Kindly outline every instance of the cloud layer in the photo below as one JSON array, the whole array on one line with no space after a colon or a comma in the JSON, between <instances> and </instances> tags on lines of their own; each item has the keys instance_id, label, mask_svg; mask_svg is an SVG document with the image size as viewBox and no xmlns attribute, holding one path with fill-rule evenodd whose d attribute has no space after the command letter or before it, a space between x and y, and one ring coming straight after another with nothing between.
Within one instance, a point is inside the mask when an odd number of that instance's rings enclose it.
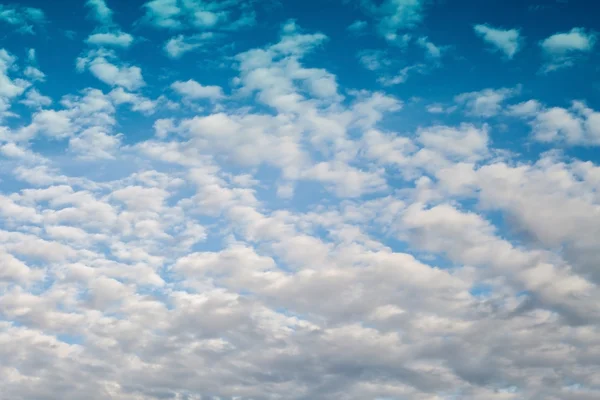
<instances>
[{"instance_id":1,"label":"cloud layer","mask_svg":"<svg viewBox=\"0 0 600 400\"><path fill-rule=\"evenodd\" d=\"M595 32L580 27L544 38L530 37L534 46L525 47L520 28L506 30L471 21L463 27L478 55L460 56L462 47L428 29L428 16L436 17L434 2L407 0L341 2L338 9L350 12L336 34L286 17L259 26L256 21L282 11L277 7L237 1L150 0L132 16L114 1L90 0L79 8L89 28L75 35L79 48L60 70L41 44L36 51L22 44L0 52L0 398L12 399L326 400L403 399L592 400L600 396L600 271L600 162L595 152L600 144L600 113L593 99L552 97L531 80L514 82L479 80L480 64L461 75L479 76L457 90L449 71L466 58L506 66L538 57L531 74L573 66L593 53ZM13 34L36 32L45 14L22 6L1 6L0 16ZM358 42L357 52L340 54L340 42Z\"/></svg>"}]
</instances>

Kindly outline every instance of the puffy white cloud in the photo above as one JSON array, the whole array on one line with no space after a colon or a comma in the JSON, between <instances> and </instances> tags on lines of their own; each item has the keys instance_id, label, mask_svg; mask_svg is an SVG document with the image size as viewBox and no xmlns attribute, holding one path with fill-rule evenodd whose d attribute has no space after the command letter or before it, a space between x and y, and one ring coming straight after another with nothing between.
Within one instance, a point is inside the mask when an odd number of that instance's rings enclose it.
<instances>
[{"instance_id":1,"label":"puffy white cloud","mask_svg":"<svg viewBox=\"0 0 600 400\"><path fill-rule=\"evenodd\" d=\"M36 68L32 66L27 66L24 71L24 75L28 78L34 81L44 81L46 76L43 72Z\"/></svg>"},{"instance_id":2,"label":"puffy white cloud","mask_svg":"<svg viewBox=\"0 0 600 400\"><path fill-rule=\"evenodd\" d=\"M533 138L541 142L561 142L571 146L584 145L588 146L590 145L595 146L600 145L600 131L598 128L598 121L600 121L600 113L590 108L584 103L580 101L573 101L570 108L556 107L547 107L534 100L529 101L511 106L509 109L509 114L526 119L529 123L532 129Z\"/></svg>"},{"instance_id":3,"label":"puffy white cloud","mask_svg":"<svg viewBox=\"0 0 600 400\"><path fill-rule=\"evenodd\" d=\"M115 33L96 33L89 36L86 40L87 43L99 46L109 46L125 48L129 47L133 42L133 38L130 34L122 32L117 32Z\"/></svg>"},{"instance_id":4,"label":"puffy white cloud","mask_svg":"<svg viewBox=\"0 0 600 400\"><path fill-rule=\"evenodd\" d=\"M445 48L436 45L432 42L426 37L421 37L417 40L417 44L422 47L425 51L427 56L434 59L439 59L442 55Z\"/></svg>"},{"instance_id":5,"label":"puffy white cloud","mask_svg":"<svg viewBox=\"0 0 600 400\"><path fill-rule=\"evenodd\" d=\"M4 117L13 115L9 110L14 99L22 95L30 85L30 82L19 78L12 78L10 75L14 69L16 58L4 49L0 49L0 120Z\"/></svg>"},{"instance_id":6,"label":"puffy white cloud","mask_svg":"<svg viewBox=\"0 0 600 400\"><path fill-rule=\"evenodd\" d=\"M15 27L17 32L24 34L35 34L34 27L39 26L46 22L46 18L44 13L41 9L30 7L25 7L18 5L8 5L0 4L0 21Z\"/></svg>"},{"instance_id":7,"label":"puffy white cloud","mask_svg":"<svg viewBox=\"0 0 600 400\"><path fill-rule=\"evenodd\" d=\"M380 34L386 39L391 42L396 42L399 38L398 31L409 29L414 27L422 21L425 8L426 2L422 0L386 0L380 3L369 0L361 0L361 5L366 11L377 19L378 23L377 27Z\"/></svg>"},{"instance_id":8,"label":"puffy white cloud","mask_svg":"<svg viewBox=\"0 0 600 400\"><path fill-rule=\"evenodd\" d=\"M588 52L592 50L596 39L594 33L587 33L583 28L574 28L567 32L554 34L540 42L540 46L542 47L543 51L551 55L563 55L568 53L580 51L583 52Z\"/></svg>"},{"instance_id":9,"label":"puffy white cloud","mask_svg":"<svg viewBox=\"0 0 600 400\"><path fill-rule=\"evenodd\" d=\"M597 35L592 32L588 32L582 28L574 28L567 32L557 33L539 42L541 48L548 60L545 66L543 67L543 71L548 72L571 66L573 65L579 55L591 52L597 40Z\"/></svg>"},{"instance_id":10,"label":"puffy white cloud","mask_svg":"<svg viewBox=\"0 0 600 400\"><path fill-rule=\"evenodd\" d=\"M181 34L173 37L168 40L164 46L164 50L170 58L177 59L187 53L203 46L206 41L216 37L212 32L205 32L200 34L185 36Z\"/></svg>"},{"instance_id":11,"label":"puffy white cloud","mask_svg":"<svg viewBox=\"0 0 600 400\"><path fill-rule=\"evenodd\" d=\"M506 100L519 94L522 87L518 86L514 88L491 89L490 88L475 92L463 93L455 97L455 101L459 104L465 106L468 114L481 117L492 117L497 115L501 112L503 104Z\"/></svg>"},{"instance_id":12,"label":"puffy white cloud","mask_svg":"<svg viewBox=\"0 0 600 400\"><path fill-rule=\"evenodd\" d=\"M520 34L520 31L516 29L506 29L496 28L486 24L479 24L474 26L475 33L487 43L491 45L494 50L502 52L507 59L512 59L515 55L523 46L523 39Z\"/></svg>"},{"instance_id":13,"label":"puffy white cloud","mask_svg":"<svg viewBox=\"0 0 600 400\"><path fill-rule=\"evenodd\" d=\"M185 81L175 81L170 87L183 97L191 100L198 99L206 99L217 100L223 98L224 96L222 88L218 86L210 85L206 86L199 83L192 79Z\"/></svg>"},{"instance_id":14,"label":"puffy white cloud","mask_svg":"<svg viewBox=\"0 0 600 400\"><path fill-rule=\"evenodd\" d=\"M93 127L85 130L79 135L70 139L69 144L69 149L83 159L107 159L114 158L114 154L117 150L120 144L120 136L113 136L108 134L99 128Z\"/></svg>"},{"instance_id":15,"label":"puffy white cloud","mask_svg":"<svg viewBox=\"0 0 600 400\"><path fill-rule=\"evenodd\" d=\"M142 19L146 23L158 28L172 30L190 28L203 29L220 28L226 30L234 30L254 25L255 21L255 13L250 4L246 4L238 1L201 1L151 0L144 4L145 14Z\"/></svg>"},{"instance_id":16,"label":"puffy white cloud","mask_svg":"<svg viewBox=\"0 0 600 400\"><path fill-rule=\"evenodd\" d=\"M346 28L351 32L355 33L359 33L363 31L368 25L369 24L365 21L361 20L356 20Z\"/></svg>"},{"instance_id":17,"label":"puffy white cloud","mask_svg":"<svg viewBox=\"0 0 600 400\"><path fill-rule=\"evenodd\" d=\"M52 104L52 100L50 97L42 95L39 91L34 88L28 90L25 95L25 99L20 102L28 106L28 107L35 108L39 109L40 108L46 107Z\"/></svg>"},{"instance_id":18,"label":"puffy white cloud","mask_svg":"<svg viewBox=\"0 0 600 400\"><path fill-rule=\"evenodd\" d=\"M113 86L119 86L129 90L135 90L145 86L145 84L140 67L136 66L130 66L125 64L117 65L110 60L116 60L116 56L112 52L100 51L91 51L84 56L77 59L77 69L80 71L86 68L97 78L107 84Z\"/></svg>"},{"instance_id":19,"label":"puffy white cloud","mask_svg":"<svg viewBox=\"0 0 600 400\"><path fill-rule=\"evenodd\" d=\"M108 25L112 24L112 18L113 12L107 5L105 0L87 0L86 5L90 10L92 17L102 24Z\"/></svg>"},{"instance_id":20,"label":"puffy white cloud","mask_svg":"<svg viewBox=\"0 0 600 400\"><path fill-rule=\"evenodd\" d=\"M24 95L33 115L0 128L0 355L0 392L8 398L121 399L388 399L511 399L590 400L598 397L599 304L600 166L555 151L527 158L498 149L498 124L466 123L460 113L412 122L415 102L404 102L388 93L349 89L329 69L313 67L310 53L327 44L324 34L305 32L292 21L283 24L280 40L233 56L236 77L228 100L200 112L173 108L166 95L151 99L114 79L106 92L90 88L55 100L53 108L34 86L11 77L0 88L9 99ZM475 116L522 117L538 135L569 144L593 144L598 134L598 113L581 101L566 108L551 108L536 99L510 105L506 100L520 92L514 88L465 93L456 100ZM211 2L157 0L149 3L167 13L169 7L207 12L172 16L183 25L218 26L224 6ZM222 97L222 88L203 85L193 79L150 88L147 92L178 90L188 97ZM84 70L100 59L120 70L123 65L113 52L96 48L79 60ZM14 56L0 52L6 75L13 74ZM452 109L431 98L422 101L447 113Z\"/></svg>"}]
</instances>

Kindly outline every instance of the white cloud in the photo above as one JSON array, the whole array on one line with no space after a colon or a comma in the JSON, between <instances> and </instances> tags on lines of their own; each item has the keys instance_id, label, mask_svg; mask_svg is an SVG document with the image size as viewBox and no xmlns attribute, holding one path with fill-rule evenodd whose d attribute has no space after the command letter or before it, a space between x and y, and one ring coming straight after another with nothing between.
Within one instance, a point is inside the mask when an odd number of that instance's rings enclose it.
<instances>
[{"instance_id":1,"label":"white cloud","mask_svg":"<svg viewBox=\"0 0 600 400\"><path fill-rule=\"evenodd\" d=\"M120 145L120 136L114 136L110 135L98 128L88 128L79 135L70 139L69 144L69 149L75 153L79 157L86 160L103 159L109 159L114 158L114 155Z\"/></svg>"},{"instance_id":2,"label":"white cloud","mask_svg":"<svg viewBox=\"0 0 600 400\"><path fill-rule=\"evenodd\" d=\"M427 56L434 59L439 59L442 55L445 49L444 47L436 46L433 42L429 41L427 37L421 37L417 40L417 44L422 47L425 51Z\"/></svg>"},{"instance_id":3,"label":"white cloud","mask_svg":"<svg viewBox=\"0 0 600 400\"><path fill-rule=\"evenodd\" d=\"M0 92L7 101L23 101L33 109L18 108L20 116L0 128L0 394L16 400L45 398L78 399L316 399L508 399L597 400L600 289L600 167L591 152L557 151L566 145L598 145L599 113L580 100L564 108L547 106L538 100L508 102L521 87L465 93L456 100L474 116L498 116L489 124L464 122L470 119L439 102L438 91L406 104L386 91L353 90L329 68L327 38L289 21L282 26L280 40L231 56L234 88L226 101L201 111L173 107L171 89L193 97L222 97L223 89L199 84L209 79L187 68L164 71L142 94L110 77L109 89L79 88L49 104L44 87L13 78L35 63L33 57L21 67L9 52L0 52L3 79ZM551 139L522 154L509 153L501 124L515 116L532 125L532 134ZM78 63L81 71L104 61L120 71L129 66L108 49L93 49L82 55ZM225 10L221 2L179 0L173 4L217 14ZM209 14L176 16L188 28L197 17L210 26ZM380 76L401 65L376 66ZM427 105L440 114L421 119ZM227 1L227 12L243 3ZM554 150L538 155L538 147Z\"/></svg>"},{"instance_id":4,"label":"white cloud","mask_svg":"<svg viewBox=\"0 0 600 400\"><path fill-rule=\"evenodd\" d=\"M347 28L350 32L357 33L364 31L364 30L368 25L369 24L365 21L361 20L357 20L350 24Z\"/></svg>"},{"instance_id":5,"label":"white cloud","mask_svg":"<svg viewBox=\"0 0 600 400\"><path fill-rule=\"evenodd\" d=\"M52 104L52 100L50 97L42 95L39 91L34 88L28 90L25 95L25 99L20 102L28 107L35 108L41 108L46 107Z\"/></svg>"},{"instance_id":6,"label":"white cloud","mask_svg":"<svg viewBox=\"0 0 600 400\"><path fill-rule=\"evenodd\" d=\"M95 52L91 50L88 54L77 59L77 69L81 71L86 67L97 78L108 85L115 86L120 86L129 90L135 90L145 86L145 83L140 68L136 66L122 65L113 64L110 60L116 60L114 53L102 51Z\"/></svg>"},{"instance_id":7,"label":"white cloud","mask_svg":"<svg viewBox=\"0 0 600 400\"><path fill-rule=\"evenodd\" d=\"M527 119L531 127L533 136L536 140L547 143L556 142L561 142L573 146L581 145L592 146L600 145L600 129L598 129L598 123L600 120L600 113L588 107L585 103L575 100L570 108L554 107L546 107L534 100L512 106L510 114Z\"/></svg>"},{"instance_id":8,"label":"white cloud","mask_svg":"<svg viewBox=\"0 0 600 400\"><path fill-rule=\"evenodd\" d=\"M99 22L108 25L112 24L112 18L113 12L107 5L105 0L87 0L86 6L91 9L91 13L93 18Z\"/></svg>"},{"instance_id":9,"label":"white cloud","mask_svg":"<svg viewBox=\"0 0 600 400\"><path fill-rule=\"evenodd\" d=\"M591 51L595 43L596 38L593 33L587 33L583 28L574 28L568 32L555 34L547 38L540 42L540 45L545 52L551 55L563 55L571 52L575 52L579 51L583 52L587 52Z\"/></svg>"},{"instance_id":10,"label":"white cloud","mask_svg":"<svg viewBox=\"0 0 600 400\"><path fill-rule=\"evenodd\" d=\"M34 27L39 26L46 22L46 18L44 13L41 9L29 7L24 7L17 5L6 5L0 4L0 21L15 27L17 32L24 34L35 34Z\"/></svg>"},{"instance_id":11,"label":"white cloud","mask_svg":"<svg viewBox=\"0 0 600 400\"><path fill-rule=\"evenodd\" d=\"M419 24L422 21L426 2L422 0L384 0L383 2L377 3L370 0L361 0L361 4L366 11L375 17L378 21L377 27L380 34L387 40L391 42L395 42L400 38L398 32L404 30L412 28Z\"/></svg>"},{"instance_id":12,"label":"white cloud","mask_svg":"<svg viewBox=\"0 0 600 400\"><path fill-rule=\"evenodd\" d=\"M23 72L26 77L34 81L44 81L46 76L43 72L36 68L31 66L29 66L25 68L24 72Z\"/></svg>"},{"instance_id":13,"label":"white cloud","mask_svg":"<svg viewBox=\"0 0 600 400\"><path fill-rule=\"evenodd\" d=\"M133 111L138 111L145 114L149 115L153 113L160 102L161 104L162 97L154 101L138 94L134 93L127 92L121 87L117 87L108 94L114 102L114 103L118 105L123 104L130 104Z\"/></svg>"},{"instance_id":14,"label":"white cloud","mask_svg":"<svg viewBox=\"0 0 600 400\"><path fill-rule=\"evenodd\" d=\"M17 78L12 78L9 76L15 69L16 58L4 49L0 49L0 121L4 117L13 115L9 110L14 99L22 95L31 84L31 83L23 79Z\"/></svg>"},{"instance_id":15,"label":"white cloud","mask_svg":"<svg viewBox=\"0 0 600 400\"><path fill-rule=\"evenodd\" d=\"M177 59L187 53L203 46L206 41L211 39L215 36L210 32L206 32L201 34L188 36L178 35L169 39L164 46L164 50L170 58Z\"/></svg>"},{"instance_id":16,"label":"white cloud","mask_svg":"<svg viewBox=\"0 0 600 400\"><path fill-rule=\"evenodd\" d=\"M115 47L128 48L133 42L133 38L130 34L122 32L118 32L116 33L98 33L90 35L86 40L87 43L99 46L111 46Z\"/></svg>"},{"instance_id":17,"label":"white cloud","mask_svg":"<svg viewBox=\"0 0 600 400\"><path fill-rule=\"evenodd\" d=\"M529 100L524 102L523 102L509 106L507 113L514 116L531 116L536 114L540 110L541 106L539 102L535 100Z\"/></svg>"},{"instance_id":18,"label":"white cloud","mask_svg":"<svg viewBox=\"0 0 600 400\"><path fill-rule=\"evenodd\" d=\"M520 51L523 46L523 39L520 34L520 31L516 29L506 29L496 28L486 24L479 24L474 26L475 33L494 48L494 50L502 52L506 58L511 59L515 56L516 53Z\"/></svg>"},{"instance_id":19,"label":"white cloud","mask_svg":"<svg viewBox=\"0 0 600 400\"><path fill-rule=\"evenodd\" d=\"M587 32L582 28L574 28L567 32L557 33L543 40L539 43L548 61L543 68L543 72L550 72L559 69L572 66L579 55L591 52L596 42L597 36L594 32Z\"/></svg>"},{"instance_id":20,"label":"white cloud","mask_svg":"<svg viewBox=\"0 0 600 400\"><path fill-rule=\"evenodd\" d=\"M384 51L380 50L363 50L358 54L359 60L363 66L367 69L371 71L377 71L382 69L391 65L391 61L389 60L388 56Z\"/></svg>"},{"instance_id":21,"label":"white cloud","mask_svg":"<svg viewBox=\"0 0 600 400\"><path fill-rule=\"evenodd\" d=\"M455 101L459 104L465 106L468 114L480 117L492 117L497 115L501 112L503 104L506 100L519 94L521 89L519 85L515 88L485 89L481 91L465 93L456 96Z\"/></svg>"},{"instance_id":22,"label":"white cloud","mask_svg":"<svg viewBox=\"0 0 600 400\"><path fill-rule=\"evenodd\" d=\"M144 4L145 14L141 20L157 28L175 30L188 28L203 29L211 29L218 28L231 31L255 25L255 13L251 5L236 1L205 1L201 2L193 1L161 0L151 0Z\"/></svg>"},{"instance_id":23,"label":"white cloud","mask_svg":"<svg viewBox=\"0 0 600 400\"><path fill-rule=\"evenodd\" d=\"M185 98L193 100L198 99L206 99L217 100L224 97L223 91L221 87L212 85L204 86L192 79L185 81L177 81L170 85L172 89Z\"/></svg>"}]
</instances>

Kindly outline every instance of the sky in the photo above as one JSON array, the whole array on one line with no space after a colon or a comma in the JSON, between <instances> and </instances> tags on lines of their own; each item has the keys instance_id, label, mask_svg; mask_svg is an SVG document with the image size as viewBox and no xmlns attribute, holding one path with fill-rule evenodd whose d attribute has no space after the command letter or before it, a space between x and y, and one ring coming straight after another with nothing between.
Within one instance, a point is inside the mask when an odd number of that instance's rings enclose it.
<instances>
[{"instance_id":1,"label":"sky","mask_svg":"<svg viewBox=\"0 0 600 400\"><path fill-rule=\"evenodd\" d=\"M599 4L581 0L127 0L24 0L0 5L0 399L233 400L525 400L592 400L600 397L600 110Z\"/></svg>"}]
</instances>

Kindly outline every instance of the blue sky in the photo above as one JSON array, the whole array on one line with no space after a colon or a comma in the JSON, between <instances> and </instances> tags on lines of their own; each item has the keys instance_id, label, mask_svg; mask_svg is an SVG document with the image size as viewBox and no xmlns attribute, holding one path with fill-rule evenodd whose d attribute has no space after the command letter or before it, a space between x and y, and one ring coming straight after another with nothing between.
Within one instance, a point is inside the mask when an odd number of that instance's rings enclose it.
<instances>
[{"instance_id":1,"label":"blue sky","mask_svg":"<svg viewBox=\"0 0 600 400\"><path fill-rule=\"evenodd\" d=\"M0 2L0 326L0 393L11 399L175 399L179 400L340 399L446 400L451 399L597 399L600 393L600 289L600 179L599 28L594 3L574 0L487 1L401 0L244 1L240 0L66 0L51 6L43 1Z\"/></svg>"}]
</instances>

